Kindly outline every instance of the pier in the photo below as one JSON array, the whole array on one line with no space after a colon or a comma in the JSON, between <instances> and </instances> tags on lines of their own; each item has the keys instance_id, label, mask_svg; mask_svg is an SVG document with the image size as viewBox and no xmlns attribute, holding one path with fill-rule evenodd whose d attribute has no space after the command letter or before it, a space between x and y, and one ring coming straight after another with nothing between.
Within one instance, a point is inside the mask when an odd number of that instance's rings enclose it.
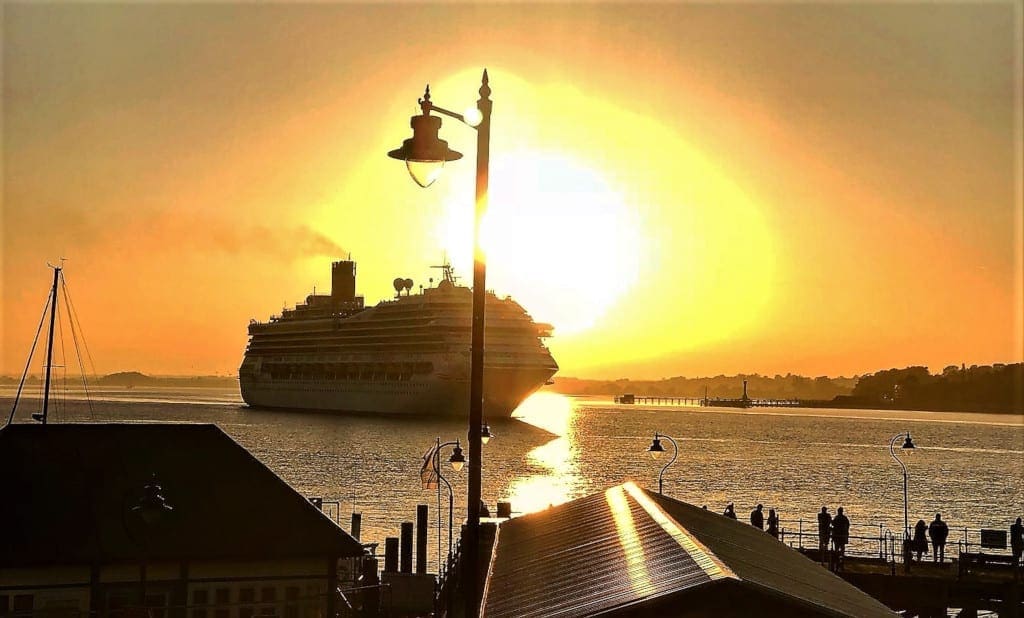
<instances>
[{"instance_id":1,"label":"pier","mask_svg":"<svg viewBox=\"0 0 1024 618\"><path fill-rule=\"evenodd\" d=\"M668 405L687 405L692 406L705 405L702 398L678 396L650 395L637 395L629 393L614 397L613 402L623 404Z\"/></svg>"},{"instance_id":2,"label":"pier","mask_svg":"<svg viewBox=\"0 0 1024 618\"><path fill-rule=\"evenodd\" d=\"M780 532L780 541L833 571L837 575L907 617L914 616L925 618L948 616L950 608L956 610L959 617L974 618L981 612L993 612L999 616L1018 618L1024 614L1024 577L1020 566L1014 567L1003 535L998 531L961 528L959 540L951 538L947 544L949 555L944 562L933 562L930 554L925 554L921 561L914 560L910 552L904 553L901 536L889 530L882 524L851 524L849 544L841 557L829 549L823 556L818 549L817 522L784 520Z\"/></svg>"},{"instance_id":3,"label":"pier","mask_svg":"<svg viewBox=\"0 0 1024 618\"><path fill-rule=\"evenodd\" d=\"M634 404L657 405L684 405L710 407L748 408L755 407L801 407L806 402L796 399L751 399L747 393L747 381L743 380L743 395L739 398L710 398L707 393L702 397L667 395L638 395L631 393L626 393L613 398L614 403L630 405Z\"/></svg>"}]
</instances>

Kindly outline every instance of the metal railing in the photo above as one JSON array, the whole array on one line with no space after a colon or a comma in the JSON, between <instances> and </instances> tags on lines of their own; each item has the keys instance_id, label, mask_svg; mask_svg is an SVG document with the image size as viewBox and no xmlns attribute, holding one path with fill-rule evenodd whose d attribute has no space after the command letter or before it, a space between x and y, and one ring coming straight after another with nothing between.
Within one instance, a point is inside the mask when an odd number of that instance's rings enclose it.
<instances>
[{"instance_id":1,"label":"metal railing","mask_svg":"<svg viewBox=\"0 0 1024 618\"><path fill-rule=\"evenodd\" d=\"M865 524L851 523L848 541L844 555L878 559L889 562L898 559L901 548L896 536L883 524ZM817 550L819 546L819 534L817 521L800 519L792 520L782 519L780 523L780 540L791 547L801 550ZM833 545L833 536L829 534L829 550Z\"/></svg>"}]
</instances>

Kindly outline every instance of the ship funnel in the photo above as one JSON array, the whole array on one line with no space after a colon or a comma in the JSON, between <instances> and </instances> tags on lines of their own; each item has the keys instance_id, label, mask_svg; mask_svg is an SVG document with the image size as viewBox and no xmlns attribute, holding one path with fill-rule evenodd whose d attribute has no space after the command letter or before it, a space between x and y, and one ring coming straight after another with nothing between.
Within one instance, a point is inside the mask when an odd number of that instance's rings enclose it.
<instances>
[{"instance_id":1,"label":"ship funnel","mask_svg":"<svg viewBox=\"0 0 1024 618\"><path fill-rule=\"evenodd\" d=\"M332 289L331 296L334 301L351 301L355 299L355 281L356 271L355 262L350 260L332 262Z\"/></svg>"}]
</instances>

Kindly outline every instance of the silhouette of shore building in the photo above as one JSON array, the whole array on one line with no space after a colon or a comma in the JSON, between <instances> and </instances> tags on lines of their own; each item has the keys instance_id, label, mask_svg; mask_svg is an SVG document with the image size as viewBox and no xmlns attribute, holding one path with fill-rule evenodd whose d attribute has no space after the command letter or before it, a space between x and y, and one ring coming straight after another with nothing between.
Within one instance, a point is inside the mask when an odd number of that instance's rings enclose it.
<instances>
[{"instance_id":1,"label":"silhouette of shore building","mask_svg":"<svg viewBox=\"0 0 1024 618\"><path fill-rule=\"evenodd\" d=\"M12 424L0 430L0 578L0 607L15 615L184 618L246 618L263 614L286 618L335 615L339 562L364 555L362 545L216 426L195 424Z\"/></svg>"}]
</instances>

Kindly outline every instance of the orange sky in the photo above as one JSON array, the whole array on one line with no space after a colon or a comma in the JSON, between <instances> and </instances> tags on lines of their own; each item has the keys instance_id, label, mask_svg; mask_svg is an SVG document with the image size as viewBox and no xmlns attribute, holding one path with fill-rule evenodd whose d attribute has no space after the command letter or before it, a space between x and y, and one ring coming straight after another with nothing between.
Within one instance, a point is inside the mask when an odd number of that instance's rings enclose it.
<instances>
[{"instance_id":1,"label":"orange sky","mask_svg":"<svg viewBox=\"0 0 1024 618\"><path fill-rule=\"evenodd\" d=\"M321 4L286 5L190 4L3 4L2 374L20 373L50 284L46 262L65 256L72 297L98 372L234 373L244 350L246 325L329 286L329 261L351 253L359 266L358 289L370 303L389 296L396 275L425 283L444 250L469 279L474 133L446 119L441 136L465 154L430 190L419 189L386 153L409 135L408 120L427 80L439 105L460 111L475 101L481 67L488 67L494 94L491 208L486 226L490 287L519 299L534 317L557 326L550 345L566 376L651 377L747 372L847 375L896 366L1020 362L1024 356L1021 166L1021 3L811 5Z\"/></svg>"}]
</instances>

